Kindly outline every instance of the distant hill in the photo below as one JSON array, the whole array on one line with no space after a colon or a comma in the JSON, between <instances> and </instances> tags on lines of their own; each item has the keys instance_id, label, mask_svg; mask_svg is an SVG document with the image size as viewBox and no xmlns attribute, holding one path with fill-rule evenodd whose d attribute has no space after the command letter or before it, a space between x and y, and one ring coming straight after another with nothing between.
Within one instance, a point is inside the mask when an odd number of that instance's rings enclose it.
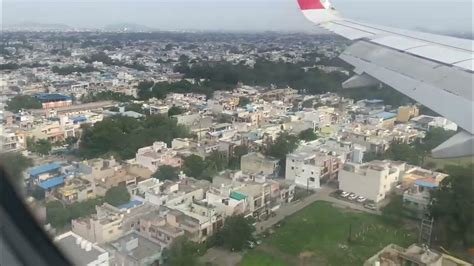
<instances>
[{"instance_id":1,"label":"distant hill","mask_svg":"<svg viewBox=\"0 0 474 266\"><path fill-rule=\"evenodd\" d=\"M103 30L107 31L120 32L147 32L154 31L156 30L152 28L144 25L132 23L120 23L116 24L111 24L103 27Z\"/></svg>"}]
</instances>

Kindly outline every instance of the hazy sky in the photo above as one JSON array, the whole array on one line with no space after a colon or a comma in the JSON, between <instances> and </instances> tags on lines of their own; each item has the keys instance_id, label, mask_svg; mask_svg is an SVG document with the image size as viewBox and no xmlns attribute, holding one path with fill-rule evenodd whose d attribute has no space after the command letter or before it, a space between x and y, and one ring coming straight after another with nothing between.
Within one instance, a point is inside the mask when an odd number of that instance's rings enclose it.
<instances>
[{"instance_id":1,"label":"hazy sky","mask_svg":"<svg viewBox=\"0 0 474 266\"><path fill-rule=\"evenodd\" d=\"M2 4L2 13L1 20L4 26L26 22L57 23L80 27L101 27L108 24L123 23L133 23L145 25L156 29L167 30L193 29L200 30L266 30L308 31L315 28L300 13L295 0L117 0L0 0ZM432 30L443 30L472 32L474 7L471 0L332 0L333 4L348 18L357 19L362 21L406 28L424 28Z\"/></svg>"}]
</instances>

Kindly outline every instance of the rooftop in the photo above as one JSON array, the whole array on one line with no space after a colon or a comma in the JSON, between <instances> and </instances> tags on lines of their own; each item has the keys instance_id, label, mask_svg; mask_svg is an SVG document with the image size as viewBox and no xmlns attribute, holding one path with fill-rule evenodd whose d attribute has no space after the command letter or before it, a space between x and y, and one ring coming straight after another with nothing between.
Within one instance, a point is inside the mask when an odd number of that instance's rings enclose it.
<instances>
[{"instance_id":1,"label":"rooftop","mask_svg":"<svg viewBox=\"0 0 474 266\"><path fill-rule=\"evenodd\" d=\"M92 262L98 259L99 256L107 252L101 248L91 243L86 241L79 236L71 232L68 232L60 236L55 240L58 246L67 256L75 265L87 265ZM89 245L90 249L91 250L87 251L87 246ZM84 248L81 247L81 243L84 243Z\"/></svg>"},{"instance_id":2,"label":"rooftop","mask_svg":"<svg viewBox=\"0 0 474 266\"><path fill-rule=\"evenodd\" d=\"M39 187L43 188L45 190L58 186L64 184L65 175L62 176L54 177L40 183L39 182Z\"/></svg>"},{"instance_id":3,"label":"rooftop","mask_svg":"<svg viewBox=\"0 0 474 266\"><path fill-rule=\"evenodd\" d=\"M145 259L156 256L161 254L161 245L157 242L148 239L143 236L135 231L131 231L118 239L112 242L111 245L119 252L139 261Z\"/></svg>"},{"instance_id":4,"label":"rooftop","mask_svg":"<svg viewBox=\"0 0 474 266\"><path fill-rule=\"evenodd\" d=\"M53 171L57 170L61 168L61 165L58 163L50 163L52 164L48 164L40 166L30 169L28 173L32 176L36 176L39 175Z\"/></svg>"}]
</instances>

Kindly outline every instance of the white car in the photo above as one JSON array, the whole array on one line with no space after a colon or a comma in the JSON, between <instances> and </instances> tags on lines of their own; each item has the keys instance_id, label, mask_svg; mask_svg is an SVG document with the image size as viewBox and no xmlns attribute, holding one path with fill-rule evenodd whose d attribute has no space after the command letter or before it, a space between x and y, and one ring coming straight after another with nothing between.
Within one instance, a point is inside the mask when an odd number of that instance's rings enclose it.
<instances>
[{"instance_id":1,"label":"white car","mask_svg":"<svg viewBox=\"0 0 474 266\"><path fill-rule=\"evenodd\" d=\"M367 199L365 197L359 196L358 198L357 196L357 201L361 203L365 202Z\"/></svg>"},{"instance_id":2,"label":"white car","mask_svg":"<svg viewBox=\"0 0 474 266\"><path fill-rule=\"evenodd\" d=\"M353 200L357 199L358 196L352 193L348 198L349 200Z\"/></svg>"},{"instance_id":3,"label":"white car","mask_svg":"<svg viewBox=\"0 0 474 266\"><path fill-rule=\"evenodd\" d=\"M351 194L348 192L343 191L340 195L341 196L345 198Z\"/></svg>"}]
</instances>

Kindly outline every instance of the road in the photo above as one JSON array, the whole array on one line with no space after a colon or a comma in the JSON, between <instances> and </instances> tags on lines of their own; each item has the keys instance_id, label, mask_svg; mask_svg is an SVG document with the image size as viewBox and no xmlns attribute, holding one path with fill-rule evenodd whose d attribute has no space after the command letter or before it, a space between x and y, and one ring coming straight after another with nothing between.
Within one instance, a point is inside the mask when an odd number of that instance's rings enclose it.
<instances>
[{"instance_id":1,"label":"road","mask_svg":"<svg viewBox=\"0 0 474 266\"><path fill-rule=\"evenodd\" d=\"M368 210L359 204L338 199L329 195L336 190L328 187L323 187L314 193L299 201L298 201L283 205L277 210L275 212L275 216L269 218L268 220L257 222L256 227L256 234L260 233L270 228L286 217L295 213L317 201L324 201L333 203L338 206L345 207L369 213L378 214L380 212Z\"/></svg>"}]
</instances>

